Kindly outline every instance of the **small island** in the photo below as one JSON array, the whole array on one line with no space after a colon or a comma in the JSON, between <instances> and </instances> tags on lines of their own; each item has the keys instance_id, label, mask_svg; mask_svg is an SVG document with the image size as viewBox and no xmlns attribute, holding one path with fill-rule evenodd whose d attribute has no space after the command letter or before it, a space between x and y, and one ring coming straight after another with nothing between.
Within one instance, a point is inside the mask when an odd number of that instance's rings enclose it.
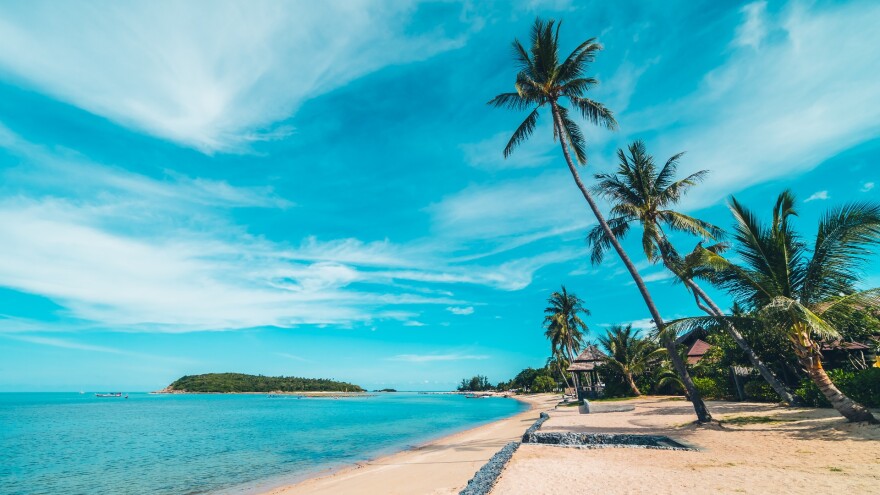
<instances>
[{"instance_id":1,"label":"small island","mask_svg":"<svg viewBox=\"0 0 880 495\"><path fill-rule=\"evenodd\" d=\"M305 393L328 392L359 393L366 391L359 386L350 383L324 379L320 379L296 377L269 377L261 375L250 375L238 373L209 373L197 375L187 375L182 377L156 393Z\"/></svg>"}]
</instances>

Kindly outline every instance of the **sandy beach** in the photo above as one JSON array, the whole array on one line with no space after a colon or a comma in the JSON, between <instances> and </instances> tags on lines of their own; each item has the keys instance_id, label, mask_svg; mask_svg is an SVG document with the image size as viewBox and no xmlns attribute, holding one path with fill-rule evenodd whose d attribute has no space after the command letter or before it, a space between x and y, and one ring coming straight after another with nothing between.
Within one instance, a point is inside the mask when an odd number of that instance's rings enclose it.
<instances>
[{"instance_id":1,"label":"sandy beach","mask_svg":"<svg viewBox=\"0 0 880 495\"><path fill-rule=\"evenodd\" d=\"M654 397L617 402L593 403L593 414L580 415L575 407L556 407L558 394L519 398L532 406L530 410L515 416L447 437L422 446L271 491L267 495L334 494L454 494L461 490L475 473L504 444L518 439L544 410L551 415L540 431L643 434L664 435L697 450L675 451L624 448L585 449L526 444L521 446L505 469L491 493L495 495L568 494L577 487L595 486L602 479L602 494L661 494L682 492L748 494L785 493L880 493L880 427L848 423L831 409L785 408L770 404L719 402L707 403L721 425L695 426L691 405L680 398Z\"/></svg>"},{"instance_id":2,"label":"sandy beach","mask_svg":"<svg viewBox=\"0 0 880 495\"><path fill-rule=\"evenodd\" d=\"M461 490L476 471L507 443L521 439L523 433L538 417L540 412L553 407L558 401L558 394L517 397L531 406L529 410L511 417L442 438L416 448L380 458L336 471L329 475L309 479L294 485L279 488L269 491L265 495L343 495L384 494L393 495L438 494L454 494Z\"/></svg>"},{"instance_id":3,"label":"sandy beach","mask_svg":"<svg viewBox=\"0 0 880 495\"><path fill-rule=\"evenodd\" d=\"M666 398L647 398L620 402L594 403L594 411L617 410L581 416L573 407L550 410L551 417L541 431L653 434L664 435L699 450L693 451L673 451L624 448L598 449L581 449L524 444L515 454L491 493L495 495L569 494L577 487L593 487L601 480L601 494L729 493L746 494L786 493L880 493L880 427L848 423L832 409L801 409L754 403L708 402L708 406L721 425L693 426L693 410L688 402ZM753 424L736 424L728 421L740 417ZM754 423L756 417L771 419L775 422Z\"/></svg>"}]
</instances>

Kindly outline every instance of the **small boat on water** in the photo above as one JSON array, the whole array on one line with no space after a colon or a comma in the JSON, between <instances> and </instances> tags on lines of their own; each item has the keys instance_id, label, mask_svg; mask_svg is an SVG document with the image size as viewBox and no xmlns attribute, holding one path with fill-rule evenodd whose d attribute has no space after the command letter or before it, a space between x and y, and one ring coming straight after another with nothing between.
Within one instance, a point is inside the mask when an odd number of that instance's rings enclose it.
<instances>
[{"instance_id":1,"label":"small boat on water","mask_svg":"<svg viewBox=\"0 0 880 495\"><path fill-rule=\"evenodd\" d=\"M120 392L117 392L113 393L103 393L105 394L100 393L96 393L95 396L98 397L121 397L124 395Z\"/></svg>"},{"instance_id":2,"label":"small boat on water","mask_svg":"<svg viewBox=\"0 0 880 495\"><path fill-rule=\"evenodd\" d=\"M473 394L467 394L466 393L465 398L469 399L488 398L492 397L492 394L475 394L471 393Z\"/></svg>"}]
</instances>

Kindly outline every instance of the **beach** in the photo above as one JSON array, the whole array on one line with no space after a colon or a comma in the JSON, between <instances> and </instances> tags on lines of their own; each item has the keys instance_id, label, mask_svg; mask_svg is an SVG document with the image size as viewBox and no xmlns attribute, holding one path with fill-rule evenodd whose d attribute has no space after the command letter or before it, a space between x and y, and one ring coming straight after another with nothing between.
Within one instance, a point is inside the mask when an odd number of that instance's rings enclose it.
<instances>
[{"instance_id":1,"label":"beach","mask_svg":"<svg viewBox=\"0 0 880 495\"><path fill-rule=\"evenodd\" d=\"M624 401L593 403L594 414L582 415L574 407L553 409L540 431L643 434L667 436L697 450L677 451L622 448L584 449L525 444L518 449L492 491L493 495L569 494L578 487L596 487L600 482L602 494L730 493L747 494L785 493L878 493L880 489L880 426L849 423L832 409L786 408L770 404L737 402L706 402L719 425L696 426L691 404L681 398L651 398Z\"/></svg>"},{"instance_id":2,"label":"beach","mask_svg":"<svg viewBox=\"0 0 880 495\"><path fill-rule=\"evenodd\" d=\"M711 402L707 403L720 424L694 425L691 403L675 397L653 397L611 402L593 402L591 414L580 414L577 407L556 407L559 395L517 397L531 404L530 411L437 440L422 446L271 491L267 495L336 494L457 494L476 471L507 442L519 440L523 432L546 410L550 415L540 432L576 432L663 435L696 450L684 451L624 448L589 449L529 444L521 444L490 493L497 495L569 494L578 487L596 487L600 479L602 494L679 493L685 490L698 493L875 493L880 485L880 427L848 423L832 409L788 408L762 403Z\"/></svg>"},{"instance_id":3,"label":"beach","mask_svg":"<svg viewBox=\"0 0 880 495\"><path fill-rule=\"evenodd\" d=\"M515 398L531 405L530 409L517 415L438 439L416 448L362 463L292 485L268 491L264 495L344 495L383 494L395 495L414 494L454 494L459 492L479 468L507 443L520 440L524 431L532 425L542 411L552 408L558 402L559 394L545 394L532 396L519 396Z\"/></svg>"}]
</instances>

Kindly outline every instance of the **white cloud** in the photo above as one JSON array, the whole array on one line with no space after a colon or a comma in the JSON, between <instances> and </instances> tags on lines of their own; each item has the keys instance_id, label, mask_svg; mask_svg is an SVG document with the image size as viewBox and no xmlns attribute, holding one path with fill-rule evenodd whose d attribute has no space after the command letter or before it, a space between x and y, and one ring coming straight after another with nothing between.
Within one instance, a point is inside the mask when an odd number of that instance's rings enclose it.
<instances>
[{"instance_id":1,"label":"white cloud","mask_svg":"<svg viewBox=\"0 0 880 495\"><path fill-rule=\"evenodd\" d=\"M284 358L296 361L305 362L313 362L309 360L300 356L295 355L287 353L276 353L277 356L284 357Z\"/></svg>"},{"instance_id":2,"label":"white cloud","mask_svg":"<svg viewBox=\"0 0 880 495\"><path fill-rule=\"evenodd\" d=\"M874 19L880 17L880 3L859 2L844 5L795 4L780 12L765 16L766 28L775 34L763 40L759 51L747 47L735 48L725 62L707 75L700 86L689 96L642 111L622 116L621 128L635 135L654 132L658 137L651 147L656 156L668 156L678 151L689 152L680 169L682 175L706 168L712 172L705 184L693 190L686 200L688 208L715 204L726 195L754 184L808 170L841 152L880 134L880 53L870 47L880 45L880 32L875 27ZM669 115L676 115L671 125Z\"/></svg>"},{"instance_id":3,"label":"white cloud","mask_svg":"<svg viewBox=\"0 0 880 495\"><path fill-rule=\"evenodd\" d=\"M419 321L412 320L404 322L403 326L417 327L421 327L426 326L426 324Z\"/></svg>"},{"instance_id":4,"label":"white cloud","mask_svg":"<svg viewBox=\"0 0 880 495\"><path fill-rule=\"evenodd\" d=\"M70 340L48 337L24 335L15 335L0 333L0 337L38 345L90 352L113 354L156 360L193 363L191 360L177 358L165 355L156 355L129 351L111 347L86 344Z\"/></svg>"},{"instance_id":5,"label":"white cloud","mask_svg":"<svg viewBox=\"0 0 880 495\"><path fill-rule=\"evenodd\" d=\"M124 125L204 151L238 150L252 142L289 134L291 129L273 124L291 115L303 101L334 89L358 77L387 65L424 59L463 44L464 38L446 38L439 29L418 37L407 32L408 22L417 5L409 2L381 3L353 0L327 1L318 9L307 3L239 2L226 1L182 3L154 2L125 3L81 2L74 4L35 1L24 4L0 4L0 44L16 49L0 51L0 66L8 79L25 82L57 98Z\"/></svg>"},{"instance_id":6,"label":"white cloud","mask_svg":"<svg viewBox=\"0 0 880 495\"><path fill-rule=\"evenodd\" d=\"M52 299L79 325L130 331L186 331L231 329L261 326L374 324L375 320L413 321L419 314L405 309L414 305L468 306L447 290L437 290L436 284L472 284L515 291L528 285L537 269L575 256L569 248L493 264L450 256L450 248L463 242L457 237L432 237L401 245L385 241L365 243L355 239L320 240L309 236L297 246L256 237L227 219L226 209L241 206L288 208L292 203L261 187L244 188L171 174L163 181L85 161L66 150L48 150L27 143L0 125L0 146L21 158L23 165L3 171L0 199L0 285ZM9 331L22 331L22 322L5 319L2 326ZM33 193L21 195L22 185Z\"/></svg>"},{"instance_id":7,"label":"white cloud","mask_svg":"<svg viewBox=\"0 0 880 495\"><path fill-rule=\"evenodd\" d=\"M757 1L744 6L741 10L745 18L744 22L737 28L736 37L734 40L734 45L747 46L757 49L767 34L767 28L765 18L767 5L766 1Z\"/></svg>"},{"instance_id":8,"label":"white cloud","mask_svg":"<svg viewBox=\"0 0 880 495\"><path fill-rule=\"evenodd\" d=\"M491 358L487 355L479 355L452 353L450 354L400 354L387 359L393 361L399 361L415 363L445 361L478 360L483 360Z\"/></svg>"},{"instance_id":9,"label":"white cloud","mask_svg":"<svg viewBox=\"0 0 880 495\"><path fill-rule=\"evenodd\" d=\"M469 315L474 313L474 308L470 306L468 307L447 307L446 309L453 314L458 315Z\"/></svg>"},{"instance_id":10,"label":"white cloud","mask_svg":"<svg viewBox=\"0 0 880 495\"><path fill-rule=\"evenodd\" d=\"M862 192L866 192L870 191L874 188L875 184L874 182L865 182L860 190Z\"/></svg>"},{"instance_id":11,"label":"white cloud","mask_svg":"<svg viewBox=\"0 0 880 495\"><path fill-rule=\"evenodd\" d=\"M822 190L824 191L819 191L814 193L804 200L804 202L809 202L817 200L825 200L829 199L829 194L827 190Z\"/></svg>"}]
</instances>

